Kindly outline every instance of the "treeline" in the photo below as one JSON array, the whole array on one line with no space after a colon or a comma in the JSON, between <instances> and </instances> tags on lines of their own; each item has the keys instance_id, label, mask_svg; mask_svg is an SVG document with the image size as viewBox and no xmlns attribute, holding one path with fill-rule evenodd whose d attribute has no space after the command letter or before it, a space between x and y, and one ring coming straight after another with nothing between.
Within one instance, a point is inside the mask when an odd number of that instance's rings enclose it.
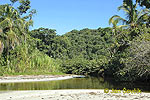
<instances>
[{"instance_id":1,"label":"treeline","mask_svg":"<svg viewBox=\"0 0 150 100\"><path fill-rule=\"evenodd\" d=\"M30 32L31 36L40 40L35 42L38 49L54 59L61 59L62 63L61 64L61 71L71 74L81 74L88 75L97 76L97 75L105 77L113 77L117 80L124 81L149 80L150 78L149 45L149 36L150 30L149 26L150 16L149 10L147 6L140 11L136 10L139 3L143 3L140 5L144 5L144 1L136 1L135 3L130 0L124 0L122 5L117 9L125 11L126 15L127 15L127 19L122 18L118 15L113 15L108 22L114 26L111 28L100 28L91 30L87 28L79 31L77 30L73 30L61 36L56 34L55 30L43 28L36 29ZM123 23L118 25L117 24L123 22Z\"/></svg>"},{"instance_id":2,"label":"treeline","mask_svg":"<svg viewBox=\"0 0 150 100\"><path fill-rule=\"evenodd\" d=\"M114 36L114 33L112 28L100 28L93 30L89 29L85 29L78 31L79 30L74 30L65 34L61 36L57 35L56 34L54 30L41 28L31 31L31 36L35 38L40 39L34 43L40 51L43 52L53 58L58 60L59 58L62 62L61 63L61 71L62 71L69 74L79 74L95 76L100 75L98 76L108 77L112 76L116 79L118 79L124 81L131 81L141 79L147 80L150 78L149 75L150 67L147 65L150 64L149 59L149 35L150 29L143 26L143 28L130 30L131 29L124 29L118 30L117 37ZM131 35L133 32L137 34L139 34L140 35L131 40ZM144 30L142 29L145 28Z\"/></svg>"},{"instance_id":3,"label":"treeline","mask_svg":"<svg viewBox=\"0 0 150 100\"><path fill-rule=\"evenodd\" d=\"M61 36L56 34L56 30L52 29L44 28L35 29L29 32L29 28L32 24L32 16L35 12L35 10L30 11L27 16L22 17L23 13L27 13L24 7L31 7L29 6L21 6L24 12L18 10L21 9L16 9L9 5L1 5L13 10L20 12L18 16L14 15L10 20L6 20L4 26L1 26L0 51L1 55L0 62L1 70L0 74L13 73L34 73L34 71L41 74L54 72L55 73L59 73L61 72L69 74L78 74L94 76L112 77L119 81L136 81L141 80L146 81L150 80L150 13L149 6L150 2L147 0L136 0L135 3L131 0L123 0L123 4L117 9L124 11L126 15L126 19L122 18L118 15L114 15L109 19L109 23L114 27L110 28L110 27L105 28L91 29L73 30ZM7 11L3 10L4 11L1 15L0 23L3 23L5 19L11 18L3 15L9 14ZM139 6L145 6L140 11L136 8ZM8 21L12 21L13 24L9 25ZM23 0L28 1L29 5L31 3L27 0ZM16 0L12 3L18 2ZM22 5L25 3L19 3Z\"/></svg>"},{"instance_id":4,"label":"treeline","mask_svg":"<svg viewBox=\"0 0 150 100\"><path fill-rule=\"evenodd\" d=\"M97 73L102 74L104 66L107 63L110 56L109 50L105 49L107 48L113 43L111 39L110 38L112 37L112 33L111 28L105 28L103 29L101 28L93 30L88 29L84 29L79 31L77 30L73 30L61 36L57 35L56 36L55 30L40 28L35 30L34 30L30 33L32 37L39 39L39 41L36 41L37 48L49 56L55 59L60 59L62 60L62 64L61 67L63 71L63 72L67 73L80 74L92 75Z\"/></svg>"}]
</instances>

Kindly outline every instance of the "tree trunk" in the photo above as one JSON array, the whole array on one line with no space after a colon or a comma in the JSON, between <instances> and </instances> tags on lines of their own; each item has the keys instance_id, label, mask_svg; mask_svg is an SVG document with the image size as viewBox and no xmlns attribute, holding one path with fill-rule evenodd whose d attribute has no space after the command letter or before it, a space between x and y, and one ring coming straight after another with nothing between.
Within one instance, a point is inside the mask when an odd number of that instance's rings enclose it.
<instances>
[{"instance_id":1,"label":"tree trunk","mask_svg":"<svg viewBox=\"0 0 150 100\"><path fill-rule=\"evenodd\" d=\"M0 54L2 54L4 47L4 45L1 41L0 39Z\"/></svg>"}]
</instances>

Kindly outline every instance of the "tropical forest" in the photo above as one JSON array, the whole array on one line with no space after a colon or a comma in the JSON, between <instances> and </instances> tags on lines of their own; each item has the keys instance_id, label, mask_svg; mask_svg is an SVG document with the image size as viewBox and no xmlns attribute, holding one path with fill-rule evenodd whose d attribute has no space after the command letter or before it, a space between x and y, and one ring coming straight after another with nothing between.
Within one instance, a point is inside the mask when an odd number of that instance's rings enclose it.
<instances>
[{"instance_id":1,"label":"tropical forest","mask_svg":"<svg viewBox=\"0 0 150 100\"><path fill-rule=\"evenodd\" d=\"M119 15L113 15L108 19L109 27L94 29L84 28L86 29L77 30L75 29L62 35L57 34L55 29L41 27L41 28L31 30L31 28L34 24L33 16L34 18L38 14L36 10L31 8L30 2L33 2L30 0L10 0L11 4L6 4L0 5L0 76L11 75L46 75L50 74L52 75L73 74L78 75L93 76L95 77L100 76L104 78L111 77L117 81L150 81L150 0L123 0L122 4L117 9L125 14L125 18L123 18ZM17 7L13 6L17 3Z\"/></svg>"}]
</instances>

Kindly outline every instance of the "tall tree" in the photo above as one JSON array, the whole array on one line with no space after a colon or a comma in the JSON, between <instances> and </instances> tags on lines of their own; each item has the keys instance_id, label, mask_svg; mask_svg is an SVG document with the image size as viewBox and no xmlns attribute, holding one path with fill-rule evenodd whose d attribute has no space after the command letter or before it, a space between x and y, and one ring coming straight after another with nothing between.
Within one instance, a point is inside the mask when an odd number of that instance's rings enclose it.
<instances>
[{"instance_id":1,"label":"tall tree","mask_svg":"<svg viewBox=\"0 0 150 100\"><path fill-rule=\"evenodd\" d=\"M124 0L123 6L122 4L119 8L118 6L118 10L123 10L126 14L126 18L128 19L125 19L119 16L120 15L115 15L111 17L109 23L113 23L114 19L115 21L116 22L121 22L126 25L127 25L131 28L135 28L139 26L140 25L145 24L146 21L147 23L149 16L149 9L143 9L139 11L137 9L138 2L137 2L134 4L132 0Z\"/></svg>"},{"instance_id":2,"label":"tall tree","mask_svg":"<svg viewBox=\"0 0 150 100\"><path fill-rule=\"evenodd\" d=\"M11 49L14 49L16 45L20 44L18 43L23 43L25 39L25 35L26 35L25 33L29 26L30 21L26 21L25 19L20 17L20 15L16 9L11 6L7 4L5 5L0 5L0 24L2 31L0 35L1 44L4 44L4 52L6 57L7 65L8 63L9 50ZM23 38L24 35L24 40Z\"/></svg>"}]
</instances>

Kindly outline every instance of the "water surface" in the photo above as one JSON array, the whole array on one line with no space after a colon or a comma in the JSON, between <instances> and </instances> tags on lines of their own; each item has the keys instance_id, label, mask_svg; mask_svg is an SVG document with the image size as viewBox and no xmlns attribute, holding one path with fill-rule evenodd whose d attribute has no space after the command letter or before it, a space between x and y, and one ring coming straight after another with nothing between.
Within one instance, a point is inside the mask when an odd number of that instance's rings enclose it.
<instances>
[{"instance_id":1,"label":"water surface","mask_svg":"<svg viewBox=\"0 0 150 100\"><path fill-rule=\"evenodd\" d=\"M15 83L1 83L0 86L0 91L18 90L49 90L66 89L103 89L107 88L110 89L123 89L125 87L127 89L131 89L138 88L145 92L150 92L150 83L142 82L130 83L132 82L116 82L112 80L114 79L110 79L104 80L103 78L99 77L100 78L91 77L89 78L76 78L65 80L50 81L38 82L31 82Z\"/></svg>"}]
</instances>

